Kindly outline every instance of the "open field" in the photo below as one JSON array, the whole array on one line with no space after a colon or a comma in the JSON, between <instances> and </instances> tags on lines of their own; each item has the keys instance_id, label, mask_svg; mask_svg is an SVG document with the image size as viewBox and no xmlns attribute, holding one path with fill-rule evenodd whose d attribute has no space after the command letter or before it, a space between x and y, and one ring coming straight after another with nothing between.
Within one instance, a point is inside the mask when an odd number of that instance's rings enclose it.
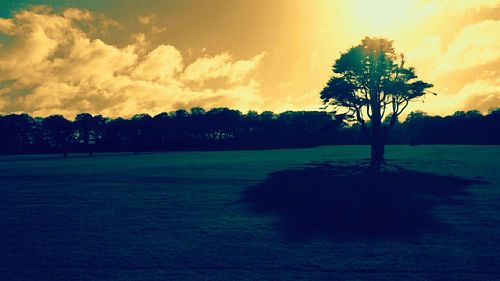
<instances>
[{"instance_id":1,"label":"open field","mask_svg":"<svg viewBox=\"0 0 500 281\"><path fill-rule=\"evenodd\" d=\"M405 171L390 179L390 188L374 191L364 186L355 187L359 180L334 175L348 171L370 154L367 146L336 146L289 150L206 152L181 152L146 154L97 154L92 159L79 155L64 159L59 155L0 156L0 280L500 280L500 146L454 146L387 146L388 164L401 166Z\"/></svg>"}]
</instances>

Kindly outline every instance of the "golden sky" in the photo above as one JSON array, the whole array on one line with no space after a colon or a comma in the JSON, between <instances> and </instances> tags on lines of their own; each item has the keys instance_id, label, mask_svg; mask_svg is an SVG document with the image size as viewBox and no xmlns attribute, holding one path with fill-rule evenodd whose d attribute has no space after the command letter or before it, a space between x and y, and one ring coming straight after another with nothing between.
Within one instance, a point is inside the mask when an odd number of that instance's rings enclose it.
<instances>
[{"instance_id":1,"label":"golden sky","mask_svg":"<svg viewBox=\"0 0 500 281\"><path fill-rule=\"evenodd\" d=\"M41 0L37 1L14 1L10 4L0 4L0 113L25 112L38 116L62 114L70 118L80 112L126 117L139 113L153 114L198 106L208 109L221 106L235 108L245 112L251 109L259 111L316 110L322 105L318 95L331 74L331 66L340 53L359 43L364 36L381 36L395 41L396 50L407 55L407 64L416 67L419 78L436 86L431 90L439 94L414 103L407 111L422 110L432 114L447 115L459 110L479 109L483 112L500 105L500 0L382 0L378 1L288 0L167 0L163 1Z\"/></svg>"}]
</instances>

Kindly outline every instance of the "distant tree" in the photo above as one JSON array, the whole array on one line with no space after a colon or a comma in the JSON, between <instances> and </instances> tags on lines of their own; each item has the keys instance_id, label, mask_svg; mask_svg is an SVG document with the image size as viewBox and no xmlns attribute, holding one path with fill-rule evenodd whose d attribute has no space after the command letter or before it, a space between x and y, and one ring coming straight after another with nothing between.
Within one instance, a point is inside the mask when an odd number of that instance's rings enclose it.
<instances>
[{"instance_id":1,"label":"distant tree","mask_svg":"<svg viewBox=\"0 0 500 281\"><path fill-rule=\"evenodd\" d=\"M234 138L237 131L241 124L241 112L237 110L233 110L226 108L214 108L207 112L206 116L211 124L211 129L212 129L210 133L213 139L220 140L226 140Z\"/></svg>"},{"instance_id":2,"label":"distant tree","mask_svg":"<svg viewBox=\"0 0 500 281\"><path fill-rule=\"evenodd\" d=\"M191 141L194 145L194 143L203 143L206 139L208 127L206 112L203 108L199 107L195 107L190 109L189 121L187 122L188 126L186 129L190 132L187 133L191 136Z\"/></svg>"},{"instance_id":3,"label":"distant tree","mask_svg":"<svg viewBox=\"0 0 500 281\"><path fill-rule=\"evenodd\" d=\"M68 157L67 153L68 151L68 145L73 135L73 127L71 121L67 120L61 115L52 115L43 119L42 125L45 133L47 141L52 150L58 151L63 153L64 158Z\"/></svg>"},{"instance_id":4,"label":"distant tree","mask_svg":"<svg viewBox=\"0 0 500 281\"><path fill-rule=\"evenodd\" d=\"M194 107L190 109L190 111L191 115L202 116L207 112L202 108L200 107Z\"/></svg>"},{"instance_id":5,"label":"distant tree","mask_svg":"<svg viewBox=\"0 0 500 281\"><path fill-rule=\"evenodd\" d=\"M12 114L5 116L0 116L0 140L1 150L8 153L21 153L25 152L27 148L32 144L34 137L33 132L36 125L36 121L31 117L27 114L23 113L24 114Z\"/></svg>"},{"instance_id":6,"label":"distant tree","mask_svg":"<svg viewBox=\"0 0 500 281\"><path fill-rule=\"evenodd\" d=\"M132 139L130 132L129 125L130 121L122 118L116 118L109 121L105 123L105 129L103 135L103 149L107 151L132 151L131 145Z\"/></svg>"},{"instance_id":7,"label":"distant tree","mask_svg":"<svg viewBox=\"0 0 500 281\"><path fill-rule=\"evenodd\" d=\"M340 58L336 60L333 66L333 75L321 92L321 98L326 106L325 108L333 107L333 111L338 113L342 110L341 115L357 121L362 127L371 145L371 166L379 169L384 160L384 146L388 130L397 122L397 118L404 110L411 100L423 96L432 85L417 79L414 68L405 66L405 59L403 55L397 56L393 46L393 42L386 39L365 37L360 44L351 48L346 52L341 54ZM382 122L383 118L387 114L391 117L385 126ZM369 127L366 121L368 117L370 121Z\"/></svg>"},{"instance_id":8,"label":"distant tree","mask_svg":"<svg viewBox=\"0 0 500 281\"><path fill-rule=\"evenodd\" d=\"M217 108L206 111L200 108L194 108L189 111L184 110L168 113L161 113L153 117L146 114L136 115L130 119L117 118L111 119L85 114L79 115L73 123L59 115L32 118L27 114L0 115L0 153L16 154L23 153L61 153L88 151L135 151L188 150L284 148L308 147L319 145L346 144L369 144L368 140L363 133L372 128L370 119L363 123L344 122L344 117L341 113L334 116L329 112L321 111L288 111L277 114L268 111L260 114L252 110L246 114L226 108ZM409 113L405 121L401 122L391 114L386 114L381 125L383 129L392 127L391 134L384 139L385 143L397 144L401 143L420 144L500 144L500 109L491 109L487 115L483 115L478 111L459 111L449 116L431 116L419 111Z\"/></svg>"},{"instance_id":9,"label":"distant tree","mask_svg":"<svg viewBox=\"0 0 500 281\"><path fill-rule=\"evenodd\" d=\"M77 115L76 116L74 122L78 142L83 143L85 147L86 151L87 149L90 157L92 154L89 147L90 145L90 136L91 132L90 132L93 125L93 117L91 114L87 113L81 113Z\"/></svg>"},{"instance_id":10,"label":"distant tree","mask_svg":"<svg viewBox=\"0 0 500 281\"><path fill-rule=\"evenodd\" d=\"M256 130L259 122L259 114L255 111L248 111L248 112L245 117L245 121L247 128L248 126L249 131L253 131Z\"/></svg>"},{"instance_id":11,"label":"distant tree","mask_svg":"<svg viewBox=\"0 0 500 281\"><path fill-rule=\"evenodd\" d=\"M168 146L169 140L169 135L171 128L171 118L168 113L164 113L157 114L157 115L153 117L152 121L153 135L156 150L166 150Z\"/></svg>"},{"instance_id":12,"label":"distant tree","mask_svg":"<svg viewBox=\"0 0 500 281\"><path fill-rule=\"evenodd\" d=\"M485 127L487 127L488 134L487 135L489 136L488 143L492 144L496 144L500 143L500 108L493 108L489 110L489 114L485 117Z\"/></svg>"},{"instance_id":13,"label":"distant tree","mask_svg":"<svg viewBox=\"0 0 500 281\"><path fill-rule=\"evenodd\" d=\"M94 116L94 122L93 139L93 143L97 150L97 146L102 142L103 137L105 133L105 128L106 124L109 120L109 118L106 118L101 115L98 115Z\"/></svg>"},{"instance_id":14,"label":"distant tree","mask_svg":"<svg viewBox=\"0 0 500 281\"><path fill-rule=\"evenodd\" d=\"M404 134L402 124L399 119L399 117L396 117L396 120L393 120L392 116L389 115L384 118L382 125L388 127L386 126L391 126L391 131L389 135L388 133L385 139L385 143L390 144L399 144L403 141L404 137ZM406 144L409 140L405 140Z\"/></svg>"},{"instance_id":15,"label":"distant tree","mask_svg":"<svg viewBox=\"0 0 500 281\"><path fill-rule=\"evenodd\" d=\"M132 117L130 121L132 138L131 137L134 154L140 151L144 151L149 150L151 146L153 124L152 120L154 119L150 115L146 114L137 114Z\"/></svg>"},{"instance_id":16,"label":"distant tree","mask_svg":"<svg viewBox=\"0 0 500 281\"><path fill-rule=\"evenodd\" d=\"M78 139L85 147L90 157L93 157L94 147L98 139L102 138L102 132L104 128L105 120L101 115L93 116L88 113L81 113L76 116L74 123L76 130L78 134Z\"/></svg>"}]
</instances>

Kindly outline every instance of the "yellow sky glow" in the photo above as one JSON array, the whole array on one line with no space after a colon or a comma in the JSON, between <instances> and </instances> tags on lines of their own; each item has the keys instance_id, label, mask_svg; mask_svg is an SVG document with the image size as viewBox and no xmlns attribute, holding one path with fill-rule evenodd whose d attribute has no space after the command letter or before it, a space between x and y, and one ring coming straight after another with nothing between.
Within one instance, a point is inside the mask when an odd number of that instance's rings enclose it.
<instances>
[{"instance_id":1,"label":"yellow sky glow","mask_svg":"<svg viewBox=\"0 0 500 281\"><path fill-rule=\"evenodd\" d=\"M414 1L387 0L375 1L359 1L352 1L352 14L356 15L353 20L359 24L358 28L362 29L367 35L378 36L390 36L393 32L401 27L401 23L404 23L408 19L411 14L411 8Z\"/></svg>"},{"instance_id":2,"label":"yellow sky glow","mask_svg":"<svg viewBox=\"0 0 500 281\"><path fill-rule=\"evenodd\" d=\"M366 36L382 36L393 40L397 51L406 54L408 64L416 67L419 78L435 85L433 91L439 93L414 104L407 110L422 110L432 114L450 114L458 110L478 109L484 112L500 104L500 0L424 0L336 1L328 0L306 1L293 0L267 1L145 1L143 6L116 4L77 7L25 7L0 20L0 113L25 112L36 115L63 114L70 117L82 111L113 116L128 116L138 113L152 114L197 106L208 108L224 106L248 111L318 110L321 105L319 93L331 74L331 66L340 53L357 44Z\"/></svg>"}]
</instances>

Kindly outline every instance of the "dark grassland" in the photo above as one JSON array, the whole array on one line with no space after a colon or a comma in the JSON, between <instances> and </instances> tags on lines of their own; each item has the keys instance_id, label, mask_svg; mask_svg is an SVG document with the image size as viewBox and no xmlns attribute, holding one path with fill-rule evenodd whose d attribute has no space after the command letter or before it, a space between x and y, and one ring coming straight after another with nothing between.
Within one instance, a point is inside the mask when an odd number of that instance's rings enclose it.
<instances>
[{"instance_id":1,"label":"dark grassland","mask_svg":"<svg viewBox=\"0 0 500 281\"><path fill-rule=\"evenodd\" d=\"M388 166L376 180L362 167L370 149L366 146L337 146L290 150L203 152L180 152L149 154L97 154L91 158L72 154L68 160L58 155L0 156L0 280L332 280L500 280L500 146L437 146L387 146Z\"/></svg>"}]
</instances>

